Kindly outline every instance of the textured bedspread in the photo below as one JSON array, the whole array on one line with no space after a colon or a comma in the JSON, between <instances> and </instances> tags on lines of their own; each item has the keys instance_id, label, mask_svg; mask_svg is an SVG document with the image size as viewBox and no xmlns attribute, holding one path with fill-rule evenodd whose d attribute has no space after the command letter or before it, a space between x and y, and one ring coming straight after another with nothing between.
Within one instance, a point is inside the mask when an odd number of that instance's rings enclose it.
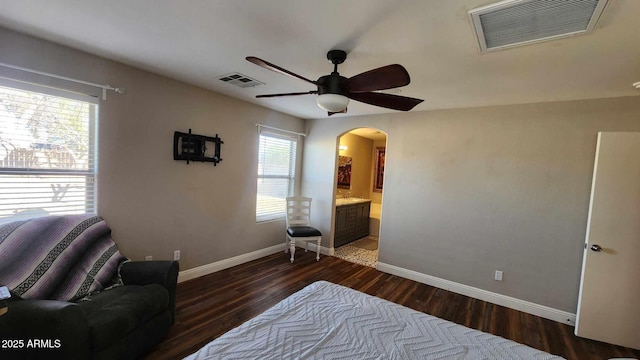
<instances>
[{"instance_id":1,"label":"textured bedspread","mask_svg":"<svg viewBox=\"0 0 640 360\"><path fill-rule=\"evenodd\" d=\"M218 338L187 358L191 360L218 359L526 359L563 359L506 339L469 328L401 306L397 304L328 282L321 281L312 284L285 299L268 310Z\"/></svg>"}]
</instances>

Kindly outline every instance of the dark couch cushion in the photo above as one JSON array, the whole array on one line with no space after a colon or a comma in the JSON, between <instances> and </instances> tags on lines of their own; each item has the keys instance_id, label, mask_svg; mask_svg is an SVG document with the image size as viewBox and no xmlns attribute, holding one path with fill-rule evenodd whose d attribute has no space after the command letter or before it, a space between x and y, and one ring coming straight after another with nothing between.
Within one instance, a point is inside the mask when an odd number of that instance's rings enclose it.
<instances>
[{"instance_id":1,"label":"dark couch cushion","mask_svg":"<svg viewBox=\"0 0 640 360\"><path fill-rule=\"evenodd\" d=\"M169 294L165 288L156 284L143 286L127 285L114 288L93 295L89 301L82 301L78 303L88 319L91 341L94 351L107 347L162 311L167 309L169 302Z\"/></svg>"},{"instance_id":2,"label":"dark couch cushion","mask_svg":"<svg viewBox=\"0 0 640 360\"><path fill-rule=\"evenodd\" d=\"M127 336L120 339L115 343L106 348L101 350L97 353L93 354L92 360L136 359L148 352L152 347L161 341L166 336L167 330L171 325L171 321L172 317L169 310L165 310L137 328Z\"/></svg>"}]
</instances>

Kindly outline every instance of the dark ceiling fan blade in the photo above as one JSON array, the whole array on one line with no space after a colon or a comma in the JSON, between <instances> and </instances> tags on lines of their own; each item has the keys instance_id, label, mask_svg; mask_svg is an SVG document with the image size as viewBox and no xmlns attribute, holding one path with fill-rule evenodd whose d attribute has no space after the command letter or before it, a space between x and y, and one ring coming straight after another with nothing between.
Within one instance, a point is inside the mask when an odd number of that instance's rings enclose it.
<instances>
[{"instance_id":1,"label":"dark ceiling fan blade","mask_svg":"<svg viewBox=\"0 0 640 360\"><path fill-rule=\"evenodd\" d=\"M381 107L403 111L409 111L424 100L401 96L382 93L368 92L362 93L351 93L347 96L354 100Z\"/></svg>"},{"instance_id":2,"label":"dark ceiling fan blade","mask_svg":"<svg viewBox=\"0 0 640 360\"><path fill-rule=\"evenodd\" d=\"M257 95L256 98L266 98L275 97L288 96L307 95L312 94L316 94L319 92L315 90L311 91L305 92L282 93L274 94L269 94Z\"/></svg>"},{"instance_id":3,"label":"dark ceiling fan blade","mask_svg":"<svg viewBox=\"0 0 640 360\"><path fill-rule=\"evenodd\" d=\"M248 56L246 60L264 68L277 72L297 78L310 83L316 85L316 82L294 73L278 66L256 57Z\"/></svg>"},{"instance_id":4,"label":"dark ceiling fan blade","mask_svg":"<svg viewBox=\"0 0 640 360\"><path fill-rule=\"evenodd\" d=\"M347 108L344 109L344 110L336 112L330 112L329 110L328 115L329 116L331 116L335 114L346 113L347 113Z\"/></svg>"},{"instance_id":5,"label":"dark ceiling fan blade","mask_svg":"<svg viewBox=\"0 0 640 360\"><path fill-rule=\"evenodd\" d=\"M397 64L393 64L374 69L354 76L348 79L348 83L349 91L353 93L361 93L394 88L408 85L410 82L410 78L406 69L402 66Z\"/></svg>"}]
</instances>

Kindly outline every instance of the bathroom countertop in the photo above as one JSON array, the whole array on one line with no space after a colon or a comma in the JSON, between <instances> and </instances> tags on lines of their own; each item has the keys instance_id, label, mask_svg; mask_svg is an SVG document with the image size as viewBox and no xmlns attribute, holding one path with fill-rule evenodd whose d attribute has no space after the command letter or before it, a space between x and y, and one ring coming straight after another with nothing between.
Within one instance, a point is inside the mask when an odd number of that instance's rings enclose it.
<instances>
[{"instance_id":1,"label":"bathroom countertop","mask_svg":"<svg viewBox=\"0 0 640 360\"><path fill-rule=\"evenodd\" d=\"M350 197L352 198L342 198L336 199L336 206L341 206L355 204L360 203L371 202L371 199L356 198Z\"/></svg>"}]
</instances>

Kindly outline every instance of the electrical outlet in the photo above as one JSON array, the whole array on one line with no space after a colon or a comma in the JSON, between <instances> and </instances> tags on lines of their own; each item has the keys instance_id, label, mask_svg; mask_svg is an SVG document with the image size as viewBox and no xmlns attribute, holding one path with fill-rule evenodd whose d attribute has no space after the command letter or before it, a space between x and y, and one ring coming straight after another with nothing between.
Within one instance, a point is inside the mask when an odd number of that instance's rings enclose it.
<instances>
[{"instance_id":1,"label":"electrical outlet","mask_svg":"<svg viewBox=\"0 0 640 360\"><path fill-rule=\"evenodd\" d=\"M150 254L149 256L145 256L145 261L152 261L153 259L153 258Z\"/></svg>"},{"instance_id":2,"label":"electrical outlet","mask_svg":"<svg viewBox=\"0 0 640 360\"><path fill-rule=\"evenodd\" d=\"M174 253L174 260L180 260L180 250L175 250Z\"/></svg>"},{"instance_id":3,"label":"electrical outlet","mask_svg":"<svg viewBox=\"0 0 640 360\"><path fill-rule=\"evenodd\" d=\"M497 281L502 281L503 279L503 271L497 270L495 272L495 278L493 278Z\"/></svg>"}]
</instances>

